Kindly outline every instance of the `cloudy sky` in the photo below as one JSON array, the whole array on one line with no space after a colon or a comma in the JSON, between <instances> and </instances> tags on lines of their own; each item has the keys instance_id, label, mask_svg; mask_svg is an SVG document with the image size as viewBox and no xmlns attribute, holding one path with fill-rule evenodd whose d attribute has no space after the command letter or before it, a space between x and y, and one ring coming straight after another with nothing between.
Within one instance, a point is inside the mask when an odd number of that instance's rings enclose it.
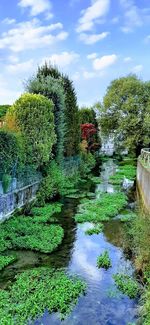
<instances>
[{"instance_id":1,"label":"cloudy sky","mask_svg":"<svg viewBox=\"0 0 150 325\"><path fill-rule=\"evenodd\" d=\"M62 71L68 73L70 77L74 80L78 96L79 105L91 105L96 101L101 100L111 80L117 77L125 75L133 72L145 80L150 79L150 0L37 0L0 0L0 104L12 103L24 90L23 82L35 73L38 65L47 60L58 65Z\"/></svg>"}]
</instances>

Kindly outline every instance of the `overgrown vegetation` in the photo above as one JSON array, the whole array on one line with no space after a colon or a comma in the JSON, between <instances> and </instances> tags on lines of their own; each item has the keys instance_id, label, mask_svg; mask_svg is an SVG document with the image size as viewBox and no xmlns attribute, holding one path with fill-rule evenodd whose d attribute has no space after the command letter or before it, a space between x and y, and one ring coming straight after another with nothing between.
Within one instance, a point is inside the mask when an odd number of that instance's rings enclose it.
<instances>
[{"instance_id":1,"label":"overgrown vegetation","mask_svg":"<svg viewBox=\"0 0 150 325\"><path fill-rule=\"evenodd\" d=\"M119 193L110 193L112 194L106 193L102 194L100 199L90 200L86 201L85 203L81 204L79 208L79 212L76 214L75 219L78 222L85 222L87 221L97 223L97 222L108 221L110 217L111 218L117 215L117 214L127 203L127 198L125 194L121 192Z\"/></svg>"},{"instance_id":2,"label":"overgrown vegetation","mask_svg":"<svg viewBox=\"0 0 150 325\"><path fill-rule=\"evenodd\" d=\"M70 312L73 307L77 302L79 296L85 292L86 286L84 282L74 277L70 278L62 271L56 271L52 269L46 268L40 268L36 269L30 270L24 272L16 277L16 280L10 288L9 290L0 290L0 318L1 324L22 325L28 324L30 322L43 315L46 309L50 313L54 312L58 312L61 314L61 318L63 318Z\"/></svg>"},{"instance_id":3,"label":"overgrown vegetation","mask_svg":"<svg viewBox=\"0 0 150 325\"><path fill-rule=\"evenodd\" d=\"M102 223L100 223L91 228L86 230L85 233L87 235L99 234L100 233L103 231L104 227Z\"/></svg>"},{"instance_id":4,"label":"overgrown vegetation","mask_svg":"<svg viewBox=\"0 0 150 325\"><path fill-rule=\"evenodd\" d=\"M106 249L99 257L98 255L97 262L97 267L100 268L105 268L106 270L111 267L111 262L108 251Z\"/></svg>"},{"instance_id":5,"label":"overgrown vegetation","mask_svg":"<svg viewBox=\"0 0 150 325\"><path fill-rule=\"evenodd\" d=\"M4 256L0 255L0 271L4 268L10 264L11 264L16 260L16 256L12 255L8 256Z\"/></svg>"},{"instance_id":6,"label":"overgrown vegetation","mask_svg":"<svg viewBox=\"0 0 150 325\"><path fill-rule=\"evenodd\" d=\"M125 274L115 274L113 277L117 286L117 287L122 293L127 295L128 297L132 299L137 297L139 293L139 286L136 280L133 279L129 276Z\"/></svg>"},{"instance_id":7,"label":"overgrown vegetation","mask_svg":"<svg viewBox=\"0 0 150 325\"><path fill-rule=\"evenodd\" d=\"M125 164L127 165L120 166L118 171L114 175L109 178L109 182L112 184L116 185L120 185L123 181L125 177L126 178L133 181L135 179L136 175L136 167L131 164Z\"/></svg>"},{"instance_id":8,"label":"overgrown vegetation","mask_svg":"<svg viewBox=\"0 0 150 325\"><path fill-rule=\"evenodd\" d=\"M47 222L51 217L51 213L47 213L46 217L43 211L43 215L39 216L39 215L34 217L30 216L21 216L13 217L0 225L0 251L6 250L6 248L13 249L19 248L20 249L29 249L46 253L50 253L55 250L62 241L64 234L63 228L61 226L52 224L47 224L43 225L43 222Z\"/></svg>"}]
</instances>

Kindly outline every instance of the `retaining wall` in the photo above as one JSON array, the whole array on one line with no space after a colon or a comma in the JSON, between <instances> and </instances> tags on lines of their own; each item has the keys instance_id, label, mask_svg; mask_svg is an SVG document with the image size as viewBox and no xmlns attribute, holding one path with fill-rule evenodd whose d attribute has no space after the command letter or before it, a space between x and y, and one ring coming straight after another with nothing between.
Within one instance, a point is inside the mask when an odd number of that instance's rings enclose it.
<instances>
[{"instance_id":1,"label":"retaining wall","mask_svg":"<svg viewBox=\"0 0 150 325\"><path fill-rule=\"evenodd\" d=\"M39 187L40 181L38 181L18 189L7 193L5 194L1 194L0 197L0 221L7 219L15 210L15 209L23 207L25 204L33 200L36 196L37 191Z\"/></svg>"},{"instance_id":2,"label":"retaining wall","mask_svg":"<svg viewBox=\"0 0 150 325\"><path fill-rule=\"evenodd\" d=\"M137 183L138 191L140 198L142 201L146 210L150 212L150 168L144 166L140 160L138 160L137 171Z\"/></svg>"}]
</instances>

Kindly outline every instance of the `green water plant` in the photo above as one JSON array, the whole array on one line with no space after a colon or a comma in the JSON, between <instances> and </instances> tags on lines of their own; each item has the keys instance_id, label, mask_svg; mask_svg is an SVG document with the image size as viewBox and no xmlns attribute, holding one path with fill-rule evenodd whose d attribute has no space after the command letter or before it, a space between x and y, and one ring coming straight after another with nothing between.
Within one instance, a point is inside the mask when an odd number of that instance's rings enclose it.
<instances>
[{"instance_id":1,"label":"green water plant","mask_svg":"<svg viewBox=\"0 0 150 325\"><path fill-rule=\"evenodd\" d=\"M12 263L16 260L16 256L14 255L6 256L2 256L1 254L0 259L0 271L8 265Z\"/></svg>"},{"instance_id":2,"label":"green water plant","mask_svg":"<svg viewBox=\"0 0 150 325\"><path fill-rule=\"evenodd\" d=\"M0 243L2 246L2 251L8 247L9 248L29 249L43 252L44 253L50 253L57 248L62 241L64 234L63 228L58 225L44 225L41 223L33 222L32 217L21 216L17 216L10 219L6 221L0 225Z\"/></svg>"},{"instance_id":3,"label":"green water plant","mask_svg":"<svg viewBox=\"0 0 150 325\"><path fill-rule=\"evenodd\" d=\"M127 202L127 198L125 194L122 192L118 193L103 193L100 198L92 200L87 200L79 206L79 211L75 216L76 223L77 222L81 222L79 223L90 221L88 222L93 222L95 223L100 222L107 221L111 218L117 215L117 214L122 208L126 206Z\"/></svg>"},{"instance_id":4,"label":"green water plant","mask_svg":"<svg viewBox=\"0 0 150 325\"><path fill-rule=\"evenodd\" d=\"M120 274L118 273L114 275L113 276L114 281L115 279L115 283L117 287L122 293L127 295L129 298L133 299L137 297L139 293L139 286L136 280L135 280L131 277L130 276L125 274Z\"/></svg>"},{"instance_id":5,"label":"green water plant","mask_svg":"<svg viewBox=\"0 0 150 325\"><path fill-rule=\"evenodd\" d=\"M108 251L106 249L102 254L98 256L97 261L97 267L100 268L105 268L106 270L111 267L111 262Z\"/></svg>"},{"instance_id":6,"label":"green water plant","mask_svg":"<svg viewBox=\"0 0 150 325\"><path fill-rule=\"evenodd\" d=\"M85 293L86 287L85 283L81 280L75 277L70 277L62 270L57 271L53 269L45 268L36 268L38 269L28 270L19 275L17 275L15 281L9 289L10 290L0 290L0 324L22 325L26 325L30 322L43 315L44 311L47 310L51 313L54 312L58 312L61 314L61 318L63 318L70 312L80 296Z\"/></svg>"},{"instance_id":7,"label":"green water plant","mask_svg":"<svg viewBox=\"0 0 150 325\"><path fill-rule=\"evenodd\" d=\"M104 227L102 223L100 223L98 224L93 227L86 230L85 233L87 235L99 234L100 233L103 231Z\"/></svg>"},{"instance_id":8,"label":"green water plant","mask_svg":"<svg viewBox=\"0 0 150 325\"><path fill-rule=\"evenodd\" d=\"M135 179L136 173L136 167L134 165L130 164L122 166L120 166L118 171L117 171L115 175L111 176L110 175L109 181L110 183L115 185L119 185L123 182L124 178L126 178L132 181Z\"/></svg>"},{"instance_id":9,"label":"green water plant","mask_svg":"<svg viewBox=\"0 0 150 325\"><path fill-rule=\"evenodd\" d=\"M54 216L55 213L60 213L62 208L62 204L58 202L55 203L47 204L43 207L34 207L31 209L31 213L30 214L34 217L32 218L33 222L44 222L42 223L51 222L55 222L56 218Z\"/></svg>"}]
</instances>

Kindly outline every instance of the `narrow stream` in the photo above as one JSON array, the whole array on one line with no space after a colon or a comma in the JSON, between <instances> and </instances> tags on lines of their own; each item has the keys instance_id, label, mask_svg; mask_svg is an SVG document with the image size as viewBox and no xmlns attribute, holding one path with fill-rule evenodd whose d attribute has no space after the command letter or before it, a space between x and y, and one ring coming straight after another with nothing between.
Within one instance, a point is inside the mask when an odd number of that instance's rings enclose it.
<instances>
[{"instance_id":1,"label":"narrow stream","mask_svg":"<svg viewBox=\"0 0 150 325\"><path fill-rule=\"evenodd\" d=\"M103 234L89 236L85 234L85 230L91 227L91 223L76 224L73 218L77 209L79 203L79 199L69 199L65 198L63 209L58 218L65 231L65 237L63 242L57 251L50 255L45 255L27 251L23 252L21 251L17 253L19 258L17 262L5 269L0 280L0 286L5 287L11 281L15 274L27 268L31 268L36 266L47 265L57 268L64 267L69 274L77 274L87 282L87 293L79 299L78 303L69 316L64 321L60 321L59 314L55 313L49 315L47 311L42 317L34 322L34 325L98 325L127 325L130 323L136 323L138 315L138 301L135 299L131 299L119 292L116 287L112 275L118 272L123 272L132 275L134 268L131 262L124 253L123 248L123 240L124 224L117 219L111 220L105 224ZM102 181L95 189L95 195L100 196L102 192L114 192L113 186L107 183L109 176L114 174L116 167L115 163L110 159L103 164L101 170L101 175ZM112 262L112 267L107 270L97 268L96 265L97 256L102 253L107 248Z\"/></svg>"}]
</instances>

